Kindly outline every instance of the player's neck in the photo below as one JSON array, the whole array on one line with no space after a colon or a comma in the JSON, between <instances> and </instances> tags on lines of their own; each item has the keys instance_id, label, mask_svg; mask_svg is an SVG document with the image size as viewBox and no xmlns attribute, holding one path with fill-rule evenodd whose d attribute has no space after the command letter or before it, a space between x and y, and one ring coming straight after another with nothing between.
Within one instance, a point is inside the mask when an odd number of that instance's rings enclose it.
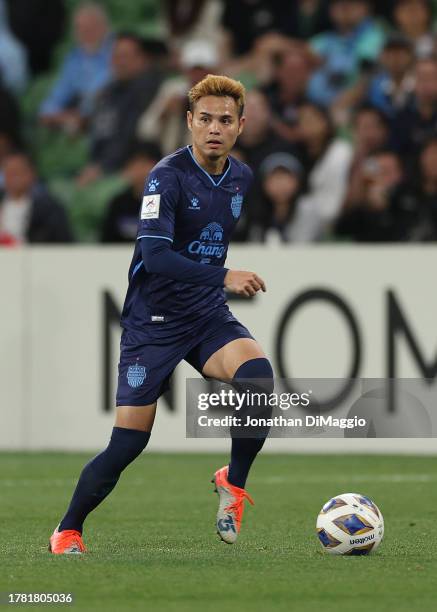
<instances>
[{"instance_id":1,"label":"player's neck","mask_svg":"<svg viewBox=\"0 0 437 612\"><path fill-rule=\"evenodd\" d=\"M192 149L193 155L198 164L209 174L215 175L222 174L224 170L227 159L227 154L219 158L212 160L202 155L198 148L193 144Z\"/></svg>"}]
</instances>

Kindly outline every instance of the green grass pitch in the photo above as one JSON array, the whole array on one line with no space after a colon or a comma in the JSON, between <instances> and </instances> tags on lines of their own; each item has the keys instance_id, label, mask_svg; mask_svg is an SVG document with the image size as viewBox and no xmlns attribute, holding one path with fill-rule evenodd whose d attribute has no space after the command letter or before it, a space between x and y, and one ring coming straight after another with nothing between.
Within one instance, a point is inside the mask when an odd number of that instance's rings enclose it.
<instances>
[{"instance_id":1,"label":"green grass pitch","mask_svg":"<svg viewBox=\"0 0 437 612\"><path fill-rule=\"evenodd\" d=\"M73 592L75 600L72 610L144 610L169 612L200 611L245 611L352 612L369 611L424 612L437 610L437 478L435 457L262 455L257 460L247 485L256 502L255 507L247 506L241 536L233 547L219 541L213 526L218 500L209 481L214 470L226 463L223 455L145 454L127 469L115 491L88 519L84 537L90 553L80 557L59 557L48 554L46 541L69 500L78 472L90 455L1 453L0 457L0 592ZM354 490L374 498L385 516L386 537L376 554L365 557L333 557L322 553L315 532L315 518L323 503L333 495ZM18 607L49 610L50 606L26 605ZM51 607L68 609L69 605Z\"/></svg>"}]
</instances>

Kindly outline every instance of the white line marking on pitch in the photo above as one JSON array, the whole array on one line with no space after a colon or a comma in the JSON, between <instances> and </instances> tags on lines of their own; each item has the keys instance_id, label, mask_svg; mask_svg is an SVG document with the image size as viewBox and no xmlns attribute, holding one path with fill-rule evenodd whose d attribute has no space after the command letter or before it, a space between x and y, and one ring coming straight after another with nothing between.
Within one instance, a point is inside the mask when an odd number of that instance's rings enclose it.
<instances>
[{"instance_id":1,"label":"white line marking on pitch","mask_svg":"<svg viewBox=\"0 0 437 612\"><path fill-rule=\"evenodd\" d=\"M275 485L285 483L299 483L303 484L308 483L337 482L382 482L393 483L416 482L432 482L437 481L437 475L431 474L366 474L359 474L348 476L331 476L327 474L326 475L302 477L296 476L285 477L279 476L271 476L263 478L257 478L256 481L258 483Z\"/></svg>"},{"instance_id":2,"label":"white line marking on pitch","mask_svg":"<svg viewBox=\"0 0 437 612\"><path fill-rule=\"evenodd\" d=\"M58 487L68 486L72 485L76 483L76 479L53 479L49 478L45 479L18 479L0 479L0 486L9 487L27 487L54 486Z\"/></svg>"}]
</instances>

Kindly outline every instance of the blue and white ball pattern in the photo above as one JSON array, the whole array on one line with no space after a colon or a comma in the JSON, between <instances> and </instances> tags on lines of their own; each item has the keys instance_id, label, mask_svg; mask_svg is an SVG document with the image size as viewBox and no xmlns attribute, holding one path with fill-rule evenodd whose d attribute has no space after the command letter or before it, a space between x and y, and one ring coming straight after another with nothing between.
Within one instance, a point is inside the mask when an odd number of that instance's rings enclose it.
<instances>
[{"instance_id":1,"label":"blue and white ball pattern","mask_svg":"<svg viewBox=\"0 0 437 612\"><path fill-rule=\"evenodd\" d=\"M332 498L323 506L318 516L316 526L318 537L323 550L331 554L344 555L366 555L375 551L382 541L384 534L384 520L381 512L376 504L369 498L363 495L355 493L345 493Z\"/></svg>"}]
</instances>

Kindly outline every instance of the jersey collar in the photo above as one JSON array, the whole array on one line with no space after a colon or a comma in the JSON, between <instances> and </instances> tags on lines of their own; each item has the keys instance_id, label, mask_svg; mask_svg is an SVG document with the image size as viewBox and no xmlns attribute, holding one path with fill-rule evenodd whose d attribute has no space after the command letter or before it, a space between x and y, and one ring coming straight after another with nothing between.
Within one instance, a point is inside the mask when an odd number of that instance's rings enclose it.
<instances>
[{"instance_id":1,"label":"jersey collar","mask_svg":"<svg viewBox=\"0 0 437 612\"><path fill-rule=\"evenodd\" d=\"M187 145L187 149L192 159L196 165L208 178L215 187L218 187L223 181L227 175L230 170L231 166L231 160L228 156L227 158L228 166L226 170L223 174L218 182L216 182L213 178L198 162L195 158L190 145Z\"/></svg>"}]
</instances>

